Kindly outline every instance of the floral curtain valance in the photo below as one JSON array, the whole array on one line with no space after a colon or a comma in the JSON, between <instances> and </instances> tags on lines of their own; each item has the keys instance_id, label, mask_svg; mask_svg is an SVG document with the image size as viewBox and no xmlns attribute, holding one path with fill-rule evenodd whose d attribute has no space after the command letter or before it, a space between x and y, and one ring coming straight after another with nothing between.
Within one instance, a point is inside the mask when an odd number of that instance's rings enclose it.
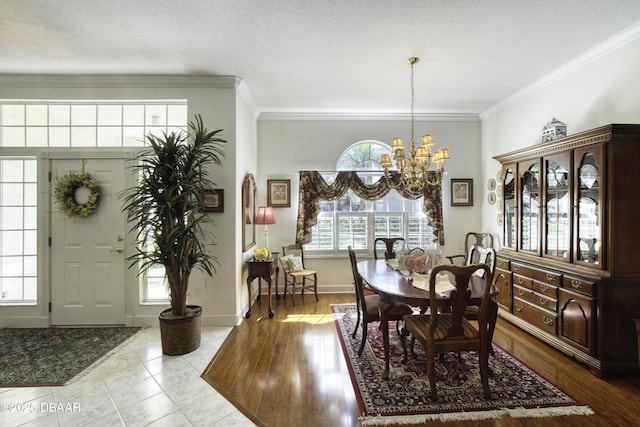
<instances>
[{"instance_id":1,"label":"floral curtain valance","mask_svg":"<svg viewBox=\"0 0 640 427\"><path fill-rule=\"evenodd\" d=\"M296 242L302 244L311 242L310 230L317 222L317 218L320 211L320 199L333 201L342 197L348 189L352 189L359 197L368 200L377 200L383 197L391 190L384 176L372 184L367 184L361 180L356 171L348 171L338 172L335 180L332 184L328 184L318 171L300 171L297 226L296 231ZM442 185L425 185L424 194L423 212L431 219L430 224L434 229L440 245L444 245L444 240L442 206ZM401 196L410 199L418 198L408 193L400 191ZM397 182L398 176L394 173L392 180ZM436 180L435 172L431 179Z\"/></svg>"}]
</instances>

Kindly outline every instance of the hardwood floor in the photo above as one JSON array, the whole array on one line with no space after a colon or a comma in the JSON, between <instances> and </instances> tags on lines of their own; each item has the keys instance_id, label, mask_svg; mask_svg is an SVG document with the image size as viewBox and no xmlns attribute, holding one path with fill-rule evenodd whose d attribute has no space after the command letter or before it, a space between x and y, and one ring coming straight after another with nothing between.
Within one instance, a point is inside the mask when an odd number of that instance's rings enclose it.
<instances>
[{"instance_id":1,"label":"hardwood floor","mask_svg":"<svg viewBox=\"0 0 640 427\"><path fill-rule=\"evenodd\" d=\"M319 295L318 303L311 294L296 298L296 307L292 305L291 298L277 300L273 298L275 315L271 320L267 312L267 298L264 297L252 306L252 315L232 331L202 376L220 393L259 426L277 427L282 426L338 427L359 426L359 410L331 313L330 304L355 303L354 295ZM618 378L605 381L593 376L585 367L552 348L514 327L504 320L499 318L494 341L578 400L591 407L596 415L514 419L509 417L493 420L442 423L433 421L430 425L445 425L449 427L472 426L484 427L495 426L559 427L576 426L640 426L640 377Z\"/></svg>"}]
</instances>

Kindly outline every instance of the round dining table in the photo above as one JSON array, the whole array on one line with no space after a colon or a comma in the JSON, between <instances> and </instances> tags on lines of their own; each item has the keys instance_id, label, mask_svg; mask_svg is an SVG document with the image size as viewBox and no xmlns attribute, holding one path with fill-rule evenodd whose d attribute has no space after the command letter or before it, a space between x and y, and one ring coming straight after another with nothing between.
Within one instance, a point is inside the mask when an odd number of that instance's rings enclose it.
<instances>
[{"instance_id":1,"label":"round dining table","mask_svg":"<svg viewBox=\"0 0 640 427\"><path fill-rule=\"evenodd\" d=\"M388 380L389 372L389 335L388 314L390 309L398 302L403 302L415 307L428 308L430 303L428 291L414 286L412 282L407 275L390 267L386 260L364 260L357 263L358 271L362 278L380 297L379 313L381 333L382 331L385 360L385 369L382 377ZM478 303L484 289L485 283L484 279L474 275L470 281L471 301ZM496 325L498 308L497 304L492 297L490 300L488 321L492 328ZM449 298L447 294L439 294L438 298L445 304ZM496 287L492 285L491 296L497 295L498 291Z\"/></svg>"}]
</instances>

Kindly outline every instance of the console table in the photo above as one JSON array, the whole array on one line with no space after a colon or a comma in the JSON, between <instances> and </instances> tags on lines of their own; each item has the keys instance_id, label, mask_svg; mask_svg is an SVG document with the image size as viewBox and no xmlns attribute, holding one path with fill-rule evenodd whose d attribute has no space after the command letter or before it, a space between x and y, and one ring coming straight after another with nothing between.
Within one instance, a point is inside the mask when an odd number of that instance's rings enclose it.
<instances>
[{"instance_id":1,"label":"console table","mask_svg":"<svg viewBox=\"0 0 640 427\"><path fill-rule=\"evenodd\" d=\"M279 269L277 261L278 259L278 252L273 252L270 258L263 260L254 258L248 261L248 273L247 282L249 301L249 308L244 318L249 318L251 314L252 290L252 283L257 277L259 281L257 300L261 298L261 279L265 280L268 284L269 312L270 319L274 316L274 312L272 308L272 286L274 275L275 275L276 294L278 293L277 288Z\"/></svg>"}]
</instances>

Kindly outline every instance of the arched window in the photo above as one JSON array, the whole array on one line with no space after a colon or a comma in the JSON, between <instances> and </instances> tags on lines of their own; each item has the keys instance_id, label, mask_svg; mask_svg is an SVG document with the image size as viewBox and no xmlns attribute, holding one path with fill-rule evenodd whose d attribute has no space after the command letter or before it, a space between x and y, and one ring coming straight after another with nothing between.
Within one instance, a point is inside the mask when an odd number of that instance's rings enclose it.
<instances>
[{"instance_id":1,"label":"arched window","mask_svg":"<svg viewBox=\"0 0 640 427\"><path fill-rule=\"evenodd\" d=\"M311 229L312 241L304 246L306 252L327 255L337 255L345 252L350 244L357 252L372 254L374 239L380 237L403 237L410 248L417 247L428 249L436 249L437 243L433 229L429 224L429 218L423 213L423 198L412 200L406 199L393 190L381 199L374 201L365 200L356 195L352 190L348 190L343 197L335 201L320 200L321 212L317 219L317 224ZM384 172L379 162L382 153L390 154L390 147L381 141L366 140L353 144L342 153L336 164L336 171L357 171L360 178L368 185L378 181ZM321 173L328 184L335 180L335 173Z\"/></svg>"}]
</instances>

